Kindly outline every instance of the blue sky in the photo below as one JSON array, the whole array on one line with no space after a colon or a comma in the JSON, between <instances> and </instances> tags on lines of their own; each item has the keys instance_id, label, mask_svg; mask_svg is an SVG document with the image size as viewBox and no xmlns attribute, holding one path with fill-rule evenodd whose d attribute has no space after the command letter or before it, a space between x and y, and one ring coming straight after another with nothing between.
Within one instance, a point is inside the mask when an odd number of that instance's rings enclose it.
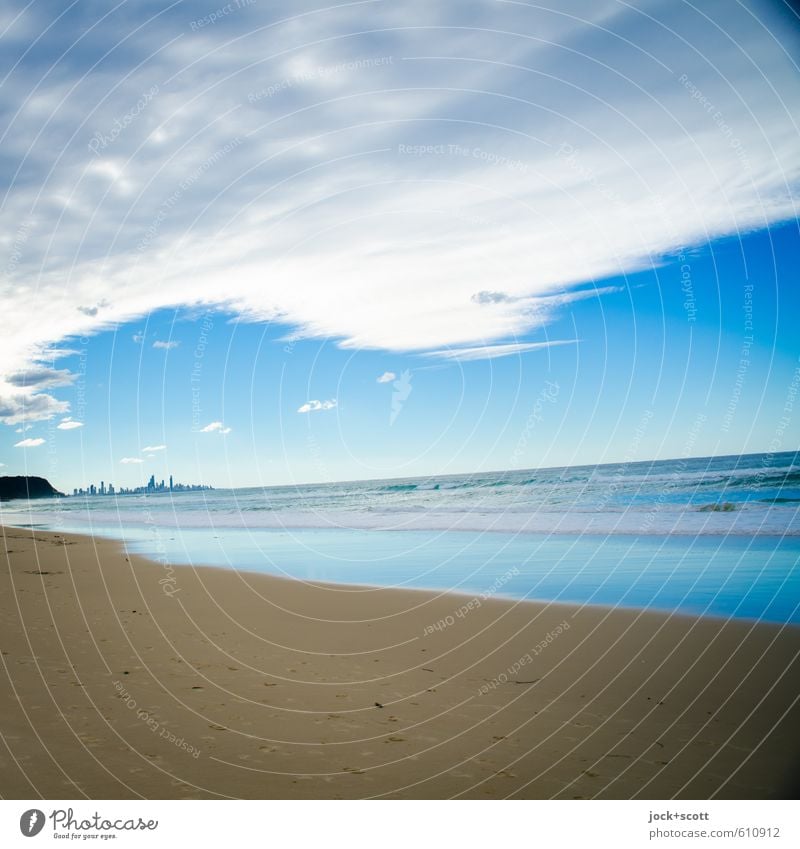
<instances>
[{"instance_id":1,"label":"blue sky","mask_svg":"<svg viewBox=\"0 0 800 849\"><path fill-rule=\"evenodd\" d=\"M133 486L153 474L219 486L396 476L797 448L800 413L790 410L800 347L796 337L798 232L795 203L800 157L795 119L800 101L796 28L782 4L580 3L549 10L507 3L356 3L320 10L264 4L138 4L136 9L84 2L63 12L44 4L3 8L2 231L4 331L0 340L0 472L43 474L65 490L100 480Z\"/></svg>"}]
</instances>

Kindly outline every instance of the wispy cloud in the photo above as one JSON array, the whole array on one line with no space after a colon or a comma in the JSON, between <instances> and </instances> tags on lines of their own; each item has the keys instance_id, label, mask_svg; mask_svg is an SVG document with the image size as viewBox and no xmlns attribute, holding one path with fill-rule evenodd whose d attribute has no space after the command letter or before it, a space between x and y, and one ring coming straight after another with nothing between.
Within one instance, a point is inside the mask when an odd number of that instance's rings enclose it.
<instances>
[{"instance_id":1,"label":"wispy cloud","mask_svg":"<svg viewBox=\"0 0 800 849\"><path fill-rule=\"evenodd\" d=\"M69 417L64 419L57 425L57 429L64 430L68 430L77 429L83 427L83 422L77 421Z\"/></svg>"},{"instance_id":2,"label":"wispy cloud","mask_svg":"<svg viewBox=\"0 0 800 849\"><path fill-rule=\"evenodd\" d=\"M123 457L120 461L121 464L139 464L143 463L143 459L136 457Z\"/></svg>"},{"instance_id":3,"label":"wispy cloud","mask_svg":"<svg viewBox=\"0 0 800 849\"><path fill-rule=\"evenodd\" d=\"M386 371L381 375L377 378L377 383L381 384L388 383L396 379L396 373L390 371Z\"/></svg>"},{"instance_id":4,"label":"wispy cloud","mask_svg":"<svg viewBox=\"0 0 800 849\"><path fill-rule=\"evenodd\" d=\"M37 447L45 443L45 438L27 438L19 442L15 443L14 447L23 448L30 448Z\"/></svg>"},{"instance_id":5,"label":"wispy cloud","mask_svg":"<svg viewBox=\"0 0 800 849\"><path fill-rule=\"evenodd\" d=\"M303 414L313 412L330 410L337 407L337 399L331 399L326 401L312 400L305 403L298 408L297 412Z\"/></svg>"},{"instance_id":6,"label":"wispy cloud","mask_svg":"<svg viewBox=\"0 0 800 849\"><path fill-rule=\"evenodd\" d=\"M162 341L158 340L154 342L152 347L155 349L171 350L179 346L179 341Z\"/></svg>"},{"instance_id":7,"label":"wispy cloud","mask_svg":"<svg viewBox=\"0 0 800 849\"><path fill-rule=\"evenodd\" d=\"M476 303L481 304L492 304L512 302L514 299L505 293L501 292L484 290L472 295L471 300Z\"/></svg>"},{"instance_id":8,"label":"wispy cloud","mask_svg":"<svg viewBox=\"0 0 800 849\"><path fill-rule=\"evenodd\" d=\"M73 374L67 369L57 369L41 366L35 366L7 376L6 381L13 386L39 389L64 386L71 384L75 380L77 375Z\"/></svg>"},{"instance_id":9,"label":"wispy cloud","mask_svg":"<svg viewBox=\"0 0 800 849\"><path fill-rule=\"evenodd\" d=\"M164 444L160 444L162 445L146 446L141 449L142 453L147 453L164 451L168 447Z\"/></svg>"},{"instance_id":10,"label":"wispy cloud","mask_svg":"<svg viewBox=\"0 0 800 849\"><path fill-rule=\"evenodd\" d=\"M16 432L22 432L29 427L28 422L50 419L59 414L69 411L69 402L60 400L41 390L70 385L77 377L67 369L55 369L35 362L23 369L13 371L4 374L0 365L0 421L8 425L22 424L22 428ZM0 356L3 348L2 339L0 335Z\"/></svg>"},{"instance_id":11,"label":"wispy cloud","mask_svg":"<svg viewBox=\"0 0 800 849\"><path fill-rule=\"evenodd\" d=\"M578 340L554 340L545 342L533 343L510 343L493 345L459 348L429 352L428 355L447 359L468 361L472 360L491 359L530 352L562 345L575 344Z\"/></svg>"},{"instance_id":12,"label":"wispy cloud","mask_svg":"<svg viewBox=\"0 0 800 849\"><path fill-rule=\"evenodd\" d=\"M36 394L18 394L0 395L0 421L10 425L24 423L28 421L36 421L50 419L59 414L69 411L69 402L57 399L46 393Z\"/></svg>"},{"instance_id":13,"label":"wispy cloud","mask_svg":"<svg viewBox=\"0 0 800 849\"><path fill-rule=\"evenodd\" d=\"M412 374L410 370L406 369L402 373L399 379L393 383L393 389L391 403L390 422L390 426L394 424L397 418L400 414L413 389L412 384Z\"/></svg>"},{"instance_id":14,"label":"wispy cloud","mask_svg":"<svg viewBox=\"0 0 800 849\"><path fill-rule=\"evenodd\" d=\"M232 428L225 426L223 422L219 421L214 421L201 428L199 432L206 433L217 433L225 435L231 432Z\"/></svg>"},{"instance_id":15,"label":"wispy cloud","mask_svg":"<svg viewBox=\"0 0 800 849\"><path fill-rule=\"evenodd\" d=\"M43 350L40 354L41 361L50 361L66 357L79 355L80 351L75 349L59 347L52 347Z\"/></svg>"},{"instance_id":16,"label":"wispy cloud","mask_svg":"<svg viewBox=\"0 0 800 849\"><path fill-rule=\"evenodd\" d=\"M13 425L63 414L70 405L26 384L22 392L8 377L34 367L46 349L178 305L225 308L248 320L281 322L294 338L331 338L343 347L405 352L496 347L548 326L571 302L551 297L592 281L652 267L671 251L794 218L800 159L795 119L800 101L800 81L771 6L761 3L650 4L647 15L627 4L575 0L563 16L530 4L408 0L402 14L416 26L398 29L395 4L370 4L370 30L392 36L364 33L359 4L276 24L269 4L254 4L217 26L188 35L184 9L169 7L153 26L135 30L123 9L99 21L87 38L99 46L126 37L124 58L92 75L94 49L72 51L53 74L50 58L85 36L82 12L67 10L47 35L54 51L31 52L4 80L0 104L13 119L3 149L6 172L25 174L8 187L0 217L0 233L13 234L22 220L31 220L26 243L2 286L4 328L0 341L0 420ZM32 43L57 14L34 5L22 17ZM118 132L113 129L152 86L154 77L171 82ZM336 73L306 72L337 65Z\"/></svg>"},{"instance_id":17,"label":"wispy cloud","mask_svg":"<svg viewBox=\"0 0 800 849\"><path fill-rule=\"evenodd\" d=\"M105 299L102 299L97 303L91 306L78 305L76 308L78 312L87 317L93 318L97 316L101 310L107 308L109 305Z\"/></svg>"}]
</instances>

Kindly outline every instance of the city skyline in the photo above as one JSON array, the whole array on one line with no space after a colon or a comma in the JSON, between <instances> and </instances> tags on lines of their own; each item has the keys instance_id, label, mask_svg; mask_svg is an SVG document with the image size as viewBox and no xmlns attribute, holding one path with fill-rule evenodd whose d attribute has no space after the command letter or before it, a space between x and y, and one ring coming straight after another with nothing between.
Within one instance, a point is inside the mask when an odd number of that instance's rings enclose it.
<instances>
[{"instance_id":1,"label":"city skyline","mask_svg":"<svg viewBox=\"0 0 800 849\"><path fill-rule=\"evenodd\" d=\"M72 496L107 496L137 494L151 494L167 492L205 491L214 489L211 485L174 483L173 477L170 473L168 485L163 478L158 484L153 473L145 486L135 487L121 487L117 490L112 482L107 487L104 480L100 481L100 487L90 483L86 488L73 488Z\"/></svg>"}]
</instances>

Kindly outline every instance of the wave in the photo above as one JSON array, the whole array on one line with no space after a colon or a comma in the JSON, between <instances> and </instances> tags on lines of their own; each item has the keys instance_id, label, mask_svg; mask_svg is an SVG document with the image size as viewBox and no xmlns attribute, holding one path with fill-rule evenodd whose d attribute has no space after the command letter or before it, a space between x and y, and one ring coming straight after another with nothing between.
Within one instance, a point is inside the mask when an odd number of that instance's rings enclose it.
<instances>
[{"instance_id":1,"label":"wave","mask_svg":"<svg viewBox=\"0 0 800 849\"><path fill-rule=\"evenodd\" d=\"M367 531L452 531L495 532L515 534L580 535L584 534L649 536L654 535L674 535L716 536L741 535L800 536L799 512L792 508L772 505L748 510L650 510L538 512L441 511L433 510L380 512L332 510L294 510L247 512L234 509L216 511L102 510L73 511L66 516L32 510L22 511L16 516L3 515L3 520L9 524L32 524L44 527L98 528L127 526L186 529L298 530L303 529Z\"/></svg>"},{"instance_id":2,"label":"wave","mask_svg":"<svg viewBox=\"0 0 800 849\"><path fill-rule=\"evenodd\" d=\"M471 476L456 480L429 479L416 482L388 483L384 485L368 487L371 492L392 492L474 490L502 488L553 487L574 484L593 486L611 483L633 486L669 484L678 487L711 486L743 488L800 485L800 467L792 464L782 467L752 466L730 470L708 469L691 471L680 468L668 472L656 473L631 472L628 467L618 467L616 471L597 471L597 467L590 467L584 475L544 472L531 476L530 471L526 476L515 479L520 473L501 473L495 478L488 478L485 474Z\"/></svg>"},{"instance_id":3,"label":"wave","mask_svg":"<svg viewBox=\"0 0 800 849\"><path fill-rule=\"evenodd\" d=\"M610 466L489 472L465 475L218 490L202 493L165 493L139 497L73 497L44 502L4 502L0 507L0 520L5 523L36 522L45 526L62 523L125 525L155 524L172 527L305 528L348 528L356 530L460 530L558 534L742 534L799 535L800 470L795 453L786 454Z\"/></svg>"},{"instance_id":4,"label":"wave","mask_svg":"<svg viewBox=\"0 0 800 849\"><path fill-rule=\"evenodd\" d=\"M762 467L756 466L739 469L722 470L712 469L697 471L689 471L681 469L659 474L635 474L622 470L615 474L597 474L591 477L591 482L610 481L632 483L639 482L650 484L671 483L681 486L695 484L704 486L718 484L726 486L747 487L751 486L800 483L800 467L793 465L782 467Z\"/></svg>"},{"instance_id":5,"label":"wave","mask_svg":"<svg viewBox=\"0 0 800 849\"><path fill-rule=\"evenodd\" d=\"M800 503L800 498L786 497L774 497L772 498L765 498L757 499L758 503L781 504Z\"/></svg>"}]
</instances>

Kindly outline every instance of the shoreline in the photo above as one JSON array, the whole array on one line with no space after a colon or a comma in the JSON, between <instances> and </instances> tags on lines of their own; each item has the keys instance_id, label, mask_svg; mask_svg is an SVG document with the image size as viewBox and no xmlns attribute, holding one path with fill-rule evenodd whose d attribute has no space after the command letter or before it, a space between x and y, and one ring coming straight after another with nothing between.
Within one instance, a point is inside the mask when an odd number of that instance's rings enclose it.
<instances>
[{"instance_id":1,"label":"shoreline","mask_svg":"<svg viewBox=\"0 0 800 849\"><path fill-rule=\"evenodd\" d=\"M495 532L388 531L336 529L306 529L180 528L158 526L104 525L89 529L72 523L13 525L24 532L86 534L124 546L127 551L154 562L168 561L171 569L206 567L353 588L406 590L548 604L597 607L800 627L800 581L793 566L800 551L800 540L793 537L683 536L674 535L502 534L495 548ZM696 562L690 573L665 566L671 557ZM750 579L740 566L750 555L761 559ZM402 547L408 534L415 534L414 557ZM398 554L407 560L407 568L384 568L385 564L399 563ZM591 565L610 557L610 567L604 572ZM465 543L455 557L447 540ZM784 584L782 593L775 592L776 581ZM365 573L375 582L364 582Z\"/></svg>"},{"instance_id":2,"label":"shoreline","mask_svg":"<svg viewBox=\"0 0 800 849\"><path fill-rule=\"evenodd\" d=\"M320 583L211 566L169 567L180 576L171 597L162 588L164 565L125 552L121 541L5 526L2 644L4 675L0 728L9 748L0 754L0 791L5 798L386 798L790 798L796 791L796 742L799 627L647 610L489 597L458 619L454 612L475 594Z\"/></svg>"},{"instance_id":3,"label":"shoreline","mask_svg":"<svg viewBox=\"0 0 800 849\"><path fill-rule=\"evenodd\" d=\"M551 608L563 608L569 613L585 609L612 614L616 610L645 616L654 615L664 619L700 620L711 620L723 624L732 622L758 627L763 625L782 630L793 630L800 633L800 623L788 622L742 616L728 616L712 613L694 613L666 608L646 607L630 604L610 604L598 602L582 602L554 600L539 598L519 598L498 592L483 598L480 593L454 589L440 589L428 587L403 586L317 580L309 580L259 571L248 567L225 567L212 564L172 563L165 567L152 558L138 554L133 555L148 563L172 570L212 570L228 573L264 576L272 580L321 588L334 592L366 594L377 591L400 592L410 594L419 594L435 599L452 598L455 604L459 599L469 601L477 598L484 604L493 601L512 607L523 605ZM122 541L104 538L123 546ZM71 536L89 536L83 535L70 533Z\"/></svg>"},{"instance_id":4,"label":"shoreline","mask_svg":"<svg viewBox=\"0 0 800 849\"><path fill-rule=\"evenodd\" d=\"M800 528L771 529L726 527L707 527L708 519L702 528L687 529L674 524L671 530L663 527L651 530L578 528L563 530L540 528L528 529L526 524L512 527L479 526L465 527L458 524L443 525L403 525L381 526L365 524L342 525L332 521L327 524L240 524L218 525L208 524L158 525L161 530L188 532L255 532L296 533L343 531L357 533L412 533L492 535L529 538L650 539L687 539L717 541L721 539L756 539L760 541L778 541L795 540L800 542ZM9 522L3 517L0 526L89 535L94 525L76 523L65 531L53 522L30 522L23 524L14 524L12 515ZM705 516L732 515L723 511L685 510L677 521ZM142 530L153 526L149 522L127 518L128 527ZM109 526L98 522L97 527L101 529ZM737 519L742 511L732 511ZM407 514L418 519L419 513ZM36 499L43 502L49 499Z\"/></svg>"}]
</instances>

